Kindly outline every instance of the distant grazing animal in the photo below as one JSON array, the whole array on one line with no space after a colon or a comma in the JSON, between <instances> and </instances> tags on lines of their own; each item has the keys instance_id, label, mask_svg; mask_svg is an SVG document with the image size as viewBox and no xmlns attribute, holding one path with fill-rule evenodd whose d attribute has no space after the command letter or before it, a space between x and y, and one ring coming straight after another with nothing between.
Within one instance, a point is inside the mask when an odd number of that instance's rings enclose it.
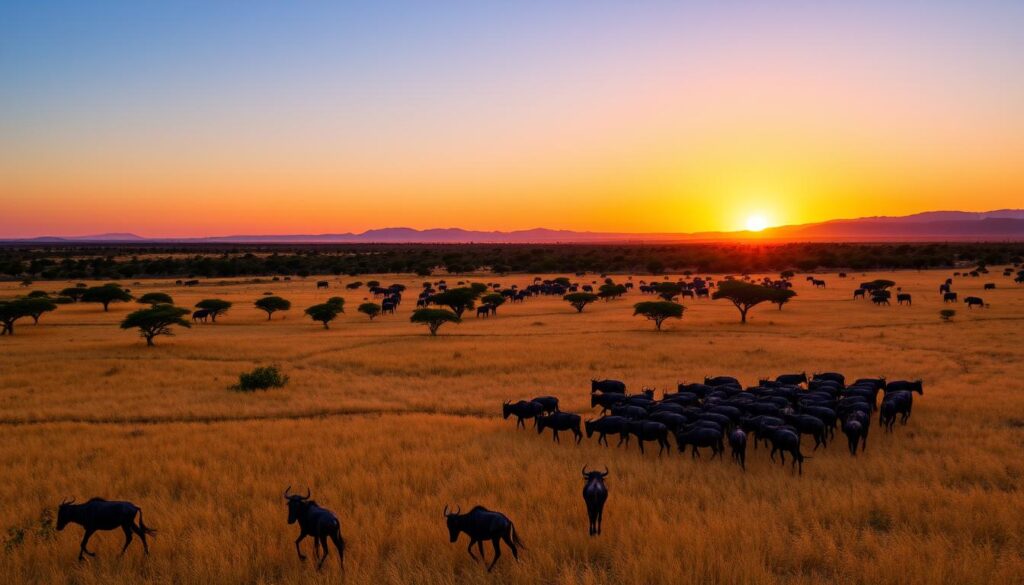
<instances>
[{"instance_id":1,"label":"distant grazing animal","mask_svg":"<svg viewBox=\"0 0 1024 585\"><path fill-rule=\"evenodd\" d=\"M692 451L691 458L695 458L700 457L698 447L708 447L712 449L712 460L716 456L721 457L724 447L723 439L720 431L712 428L698 426L678 431L676 434L678 448L681 454L686 452L686 446L692 446Z\"/></svg>"},{"instance_id":2,"label":"distant grazing animal","mask_svg":"<svg viewBox=\"0 0 1024 585\"><path fill-rule=\"evenodd\" d=\"M301 552L300 543L307 536L312 536L314 540L314 553L318 558L318 571L322 566L328 555L328 548L327 539L330 538L338 551L341 566L344 567L344 556L345 542L341 535L340 528L340 523L335 515L330 511L319 506L316 502L309 499L311 494L308 488L305 496L290 493L290 486L284 491L284 497L287 501L288 513L288 524L298 523L300 528L300 535L295 541L295 547L301 561L307 559ZM319 556L321 548L323 553Z\"/></svg>"},{"instance_id":3,"label":"distant grazing animal","mask_svg":"<svg viewBox=\"0 0 1024 585\"><path fill-rule=\"evenodd\" d=\"M207 309L200 309L192 312L192 321L194 322L199 321L206 322L211 315L211 311Z\"/></svg>"},{"instance_id":4,"label":"distant grazing animal","mask_svg":"<svg viewBox=\"0 0 1024 585\"><path fill-rule=\"evenodd\" d=\"M984 307L984 302L980 297L968 296L970 297L965 297L964 301L966 305L967 305L969 309L973 308L975 306Z\"/></svg>"},{"instance_id":5,"label":"distant grazing animal","mask_svg":"<svg viewBox=\"0 0 1024 585\"><path fill-rule=\"evenodd\" d=\"M825 372L821 373L817 373L813 374L812 379L817 380L832 381L837 383L841 386L845 384L845 377L843 374L835 372Z\"/></svg>"},{"instance_id":6,"label":"distant grazing animal","mask_svg":"<svg viewBox=\"0 0 1024 585\"><path fill-rule=\"evenodd\" d=\"M604 443L608 447L606 435L611 434L619 434L619 440L617 447L624 442L628 442L628 424L631 420L624 417L618 416L607 416L598 419L585 421L584 425L587 437L591 438L595 432L598 433L598 444Z\"/></svg>"},{"instance_id":7,"label":"distant grazing animal","mask_svg":"<svg viewBox=\"0 0 1024 585\"><path fill-rule=\"evenodd\" d=\"M784 374L776 377L776 382L789 385L797 385L808 382L807 377L805 372L798 374Z\"/></svg>"},{"instance_id":8,"label":"distant grazing animal","mask_svg":"<svg viewBox=\"0 0 1024 585\"><path fill-rule=\"evenodd\" d=\"M395 303L391 301L383 301L381 305L381 312L386 313L395 314Z\"/></svg>"},{"instance_id":9,"label":"distant grazing animal","mask_svg":"<svg viewBox=\"0 0 1024 585\"><path fill-rule=\"evenodd\" d=\"M873 294L871 299L874 304L879 305L889 305L889 295L879 294L881 292L887 292L885 291L880 291Z\"/></svg>"},{"instance_id":10,"label":"distant grazing animal","mask_svg":"<svg viewBox=\"0 0 1024 585\"><path fill-rule=\"evenodd\" d=\"M583 490L583 498L586 505L589 518L589 535L600 535L603 516L603 509L608 496L608 490L604 482L609 473L607 466L604 472L593 471L588 472L585 465L582 470L585 483Z\"/></svg>"},{"instance_id":11,"label":"distant grazing animal","mask_svg":"<svg viewBox=\"0 0 1024 585\"><path fill-rule=\"evenodd\" d=\"M993 290L997 287L995 283L987 283L983 286L984 290Z\"/></svg>"},{"instance_id":12,"label":"distant grazing animal","mask_svg":"<svg viewBox=\"0 0 1024 585\"><path fill-rule=\"evenodd\" d=\"M861 422L855 419L849 419L842 425L842 432L847 436L849 452L855 457L858 447L858 443L861 439L863 428Z\"/></svg>"},{"instance_id":13,"label":"distant grazing animal","mask_svg":"<svg viewBox=\"0 0 1024 585\"><path fill-rule=\"evenodd\" d=\"M812 285L817 288L826 288L826 283L824 280L814 279L812 281Z\"/></svg>"},{"instance_id":14,"label":"distant grazing animal","mask_svg":"<svg viewBox=\"0 0 1024 585\"><path fill-rule=\"evenodd\" d=\"M508 401L502 404L503 418L507 419L512 415L516 416L516 426L525 428L524 419L534 419L543 413L545 409L543 404L539 402L521 400L515 403Z\"/></svg>"},{"instance_id":15,"label":"distant grazing animal","mask_svg":"<svg viewBox=\"0 0 1024 585\"><path fill-rule=\"evenodd\" d=\"M142 510L130 502L120 501L109 501L99 498L93 498L83 504L75 504L74 499L62 502L58 508L56 530L61 531L70 523L80 524L85 530L84 536L80 544L79 561L85 560L83 555L94 557L95 553L88 551L87 547L89 539L97 531L106 531L121 528L125 535L125 542L121 550L123 555L133 539L133 534L137 534L141 539L145 555L149 553L146 536L155 535L156 531L145 526L142 517ZM138 515L138 525L134 523Z\"/></svg>"},{"instance_id":16,"label":"distant grazing animal","mask_svg":"<svg viewBox=\"0 0 1024 585\"><path fill-rule=\"evenodd\" d=\"M939 289L939 293L942 294L949 292L950 292L950 287L951 287L950 283L946 283L940 284Z\"/></svg>"},{"instance_id":17,"label":"distant grazing animal","mask_svg":"<svg viewBox=\"0 0 1024 585\"><path fill-rule=\"evenodd\" d=\"M492 542L494 550L494 558L486 570L491 571L501 556L500 541L504 541L511 551L514 558L518 561L518 547L526 548L520 540L512 522L508 517L501 513L489 510L481 506L476 506L466 514L460 514L461 508L450 514L446 505L443 513L450 535L450 543L456 543L460 533L466 533L470 540L467 551L474 561L478 560L472 550L474 544L478 545L478 550L481 556L480 560L486 563L483 547L483 541L488 540Z\"/></svg>"},{"instance_id":18,"label":"distant grazing animal","mask_svg":"<svg viewBox=\"0 0 1024 585\"><path fill-rule=\"evenodd\" d=\"M737 427L729 433L728 439L731 449L732 459L737 462L745 472L745 457L747 441L746 433Z\"/></svg>"},{"instance_id":19,"label":"distant grazing animal","mask_svg":"<svg viewBox=\"0 0 1024 585\"><path fill-rule=\"evenodd\" d=\"M802 462L809 457L803 456L800 450L800 438L798 433L786 428L779 428L774 430L768 435L772 446L770 457L774 462L774 456L777 451L780 455L782 465L785 464L785 453L788 452L792 455L792 466L799 466L799 474L802 475Z\"/></svg>"},{"instance_id":20,"label":"distant grazing animal","mask_svg":"<svg viewBox=\"0 0 1024 585\"><path fill-rule=\"evenodd\" d=\"M618 393L625 394L626 390L626 386L625 383L617 380L606 379L604 380L591 380L591 393L600 391L607 393Z\"/></svg>"},{"instance_id":21,"label":"distant grazing animal","mask_svg":"<svg viewBox=\"0 0 1024 585\"><path fill-rule=\"evenodd\" d=\"M477 308L476 315L478 318L482 316L484 317L488 317L493 314L496 314L496 307L492 305L488 304L484 304Z\"/></svg>"},{"instance_id":22,"label":"distant grazing animal","mask_svg":"<svg viewBox=\"0 0 1024 585\"><path fill-rule=\"evenodd\" d=\"M866 290L862 288L858 288L853 291L853 298L856 299L859 297L864 299L866 292Z\"/></svg>"},{"instance_id":23,"label":"distant grazing animal","mask_svg":"<svg viewBox=\"0 0 1024 585\"><path fill-rule=\"evenodd\" d=\"M325 289L329 288L329 281L318 281L316 284L316 288L319 289Z\"/></svg>"},{"instance_id":24,"label":"distant grazing animal","mask_svg":"<svg viewBox=\"0 0 1024 585\"><path fill-rule=\"evenodd\" d=\"M734 385L739 386L739 381L735 377L727 376L718 376L714 377L705 377L704 382L705 385L711 386Z\"/></svg>"},{"instance_id":25,"label":"distant grazing animal","mask_svg":"<svg viewBox=\"0 0 1024 585\"><path fill-rule=\"evenodd\" d=\"M958 298L958 293L954 292L946 292L943 296L943 302L946 303L953 302L957 302Z\"/></svg>"},{"instance_id":26,"label":"distant grazing animal","mask_svg":"<svg viewBox=\"0 0 1024 585\"><path fill-rule=\"evenodd\" d=\"M542 433L545 428L551 428L553 432L553 438L554 442L560 443L558 431L570 431L575 435L577 445L582 440L581 419L579 415L563 412L559 412L549 415L536 417L536 426L538 434Z\"/></svg>"},{"instance_id":27,"label":"distant grazing animal","mask_svg":"<svg viewBox=\"0 0 1024 585\"><path fill-rule=\"evenodd\" d=\"M912 298L911 294L907 293L899 293L897 296L898 305L902 305L905 301L908 305L912 305Z\"/></svg>"}]
</instances>

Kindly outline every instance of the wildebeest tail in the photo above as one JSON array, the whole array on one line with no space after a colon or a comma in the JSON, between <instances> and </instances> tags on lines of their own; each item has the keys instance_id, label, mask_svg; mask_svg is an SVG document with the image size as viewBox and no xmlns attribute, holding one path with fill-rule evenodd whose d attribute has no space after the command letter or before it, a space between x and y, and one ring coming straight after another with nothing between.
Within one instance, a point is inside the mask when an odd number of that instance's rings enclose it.
<instances>
[{"instance_id":1,"label":"wildebeest tail","mask_svg":"<svg viewBox=\"0 0 1024 585\"><path fill-rule=\"evenodd\" d=\"M515 529L514 524L510 523L510 537L517 547L525 549L527 548L524 544L519 537L518 531Z\"/></svg>"},{"instance_id":2,"label":"wildebeest tail","mask_svg":"<svg viewBox=\"0 0 1024 585\"><path fill-rule=\"evenodd\" d=\"M140 508L138 517L139 519L139 523L138 529L140 534L144 534L148 536L155 536L156 530L145 526L143 520L142 510Z\"/></svg>"}]
</instances>

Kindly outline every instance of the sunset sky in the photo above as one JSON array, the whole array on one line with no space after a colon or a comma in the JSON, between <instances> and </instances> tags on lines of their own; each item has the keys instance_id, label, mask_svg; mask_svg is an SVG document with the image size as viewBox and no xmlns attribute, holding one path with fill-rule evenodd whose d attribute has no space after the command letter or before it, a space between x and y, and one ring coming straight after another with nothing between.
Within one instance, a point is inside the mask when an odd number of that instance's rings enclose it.
<instances>
[{"instance_id":1,"label":"sunset sky","mask_svg":"<svg viewBox=\"0 0 1024 585\"><path fill-rule=\"evenodd\" d=\"M394 226L513 230L537 227L606 231L663 232L743 229L754 216L771 225L941 209L986 210L1024 205L1024 2L606 2L164 2L3 2L0 6L0 238L129 231L150 237L343 232Z\"/></svg>"}]
</instances>

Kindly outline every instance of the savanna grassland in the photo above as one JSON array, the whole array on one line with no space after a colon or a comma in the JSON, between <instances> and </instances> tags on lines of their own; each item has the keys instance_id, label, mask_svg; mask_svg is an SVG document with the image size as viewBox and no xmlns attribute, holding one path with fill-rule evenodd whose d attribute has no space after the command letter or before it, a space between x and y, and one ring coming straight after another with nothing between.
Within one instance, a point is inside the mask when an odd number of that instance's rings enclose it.
<instances>
[{"instance_id":1,"label":"savanna grassland","mask_svg":"<svg viewBox=\"0 0 1024 585\"><path fill-rule=\"evenodd\" d=\"M166 279L126 283L135 295L163 290L184 308L208 297L236 303L216 324L199 324L147 347L137 334L117 327L135 303L62 305L35 325L21 320L15 336L0 338L0 464L7 496L0 500L0 583L93 584L164 583L579 583L907 584L1020 583L1024 578L1024 347L1024 289L995 267L984 277L956 279L954 291L982 296L990 308L969 310L960 302L952 323L941 322L938 286L952 271L873 272L844 279L826 273L824 291L797 277L796 298L781 311L771 304L755 308L745 326L727 301L687 300L685 316L659 332L630 310L641 294L591 305L580 315L559 298L541 297L499 308L497 317L444 325L436 338L408 320L422 277L383 275L377 279L410 287L399 313L372 320L354 310L368 293L343 289L352 278L330 276L330 291L315 290L316 277L288 282L205 281L186 289ZM888 436L874 424L866 452L853 459L839 440L806 462L802 478L750 447L746 474L731 462L603 447L590 440L558 444L499 417L502 400L557 395L564 409L588 415L590 378L622 378L633 392L645 386L671 391L677 383L725 373L751 385L760 377L807 370L925 380L909 423ZM89 543L99 557L78 563L79 526L56 533L48 516L63 497L129 499L143 508L147 524L159 531L145 559L137 542L120 559L121 532L100 533ZM527 547L518 565L507 553L491 575L467 556L465 537L450 545L441 513L446 504L481 504L509 514ZM338 513L348 545L344 578L332 553L322 573L297 559L281 493L289 483ZM580 471L582 465L611 468L603 535L588 537ZM913 307L879 307L850 297L855 281L889 277L915 296ZM275 363L291 378L285 388L248 394L229 390L240 372ZM327 330L303 316L302 309L334 295L346 297L346 313ZM251 304L268 290L292 301L293 309L269 320ZM530 284L533 275L479 276L474 281ZM59 290L74 282L37 282L32 289ZM15 283L4 283L0 298L27 292ZM997 282L997 290L982 291L983 282Z\"/></svg>"}]
</instances>

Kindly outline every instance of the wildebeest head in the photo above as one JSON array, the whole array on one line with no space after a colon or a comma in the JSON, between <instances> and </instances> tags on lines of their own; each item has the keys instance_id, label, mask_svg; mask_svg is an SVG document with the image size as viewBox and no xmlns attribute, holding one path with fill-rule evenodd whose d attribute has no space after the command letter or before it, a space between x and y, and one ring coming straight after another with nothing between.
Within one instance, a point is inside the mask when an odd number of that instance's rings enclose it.
<instances>
[{"instance_id":1,"label":"wildebeest head","mask_svg":"<svg viewBox=\"0 0 1024 585\"><path fill-rule=\"evenodd\" d=\"M511 401L505 401L503 404L503 418L506 419L512 414L512 408Z\"/></svg>"},{"instance_id":2,"label":"wildebeest head","mask_svg":"<svg viewBox=\"0 0 1024 585\"><path fill-rule=\"evenodd\" d=\"M596 471L587 471L586 466L582 467L582 473L584 480L588 482L593 481L601 481L609 475L609 471L607 467L606 467L604 472Z\"/></svg>"},{"instance_id":3,"label":"wildebeest head","mask_svg":"<svg viewBox=\"0 0 1024 585\"><path fill-rule=\"evenodd\" d=\"M288 523L293 524L297 522L300 517L310 505L309 499L312 492L307 487L307 494L303 496L296 494L290 494L290 486L284 491L284 497L287 501L288 511Z\"/></svg>"},{"instance_id":4,"label":"wildebeest head","mask_svg":"<svg viewBox=\"0 0 1024 585\"><path fill-rule=\"evenodd\" d=\"M459 517L461 510L461 506L454 512L449 512L448 506L446 504L443 514L445 518L450 535L450 542L454 543L457 541L460 530L459 521Z\"/></svg>"},{"instance_id":5,"label":"wildebeest head","mask_svg":"<svg viewBox=\"0 0 1024 585\"><path fill-rule=\"evenodd\" d=\"M71 500L62 501L58 508L56 527L56 530L62 531L70 521L71 505L73 505L75 501L73 497Z\"/></svg>"}]
</instances>

